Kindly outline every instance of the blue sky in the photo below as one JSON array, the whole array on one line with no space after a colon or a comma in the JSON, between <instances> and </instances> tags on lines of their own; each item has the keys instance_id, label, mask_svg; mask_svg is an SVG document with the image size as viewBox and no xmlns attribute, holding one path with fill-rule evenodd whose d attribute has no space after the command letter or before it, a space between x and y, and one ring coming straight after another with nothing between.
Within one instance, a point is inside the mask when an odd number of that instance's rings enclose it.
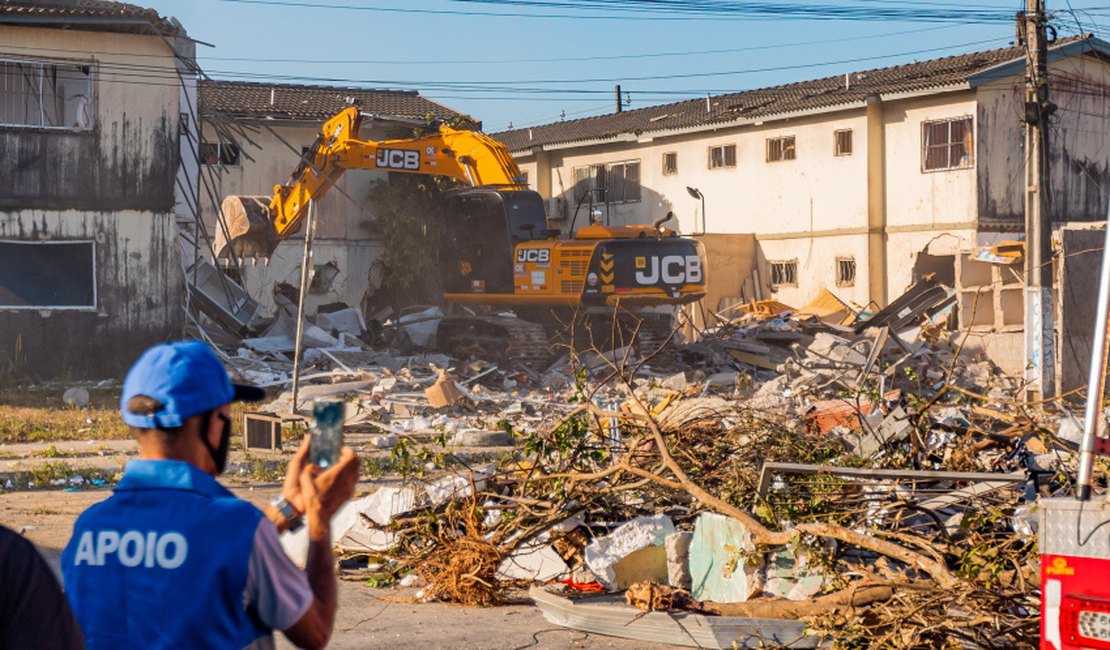
<instances>
[{"instance_id":1,"label":"blue sky","mask_svg":"<svg viewBox=\"0 0 1110 650\"><path fill-rule=\"evenodd\" d=\"M952 18L937 22L853 16L838 20L799 19L790 10L787 17L755 18L726 12L715 15L665 13L652 7L631 11L562 6L578 0L515 2L479 0L137 0L167 16L177 16L192 37L215 47L198 46L198 62L214 78L410 89L481 119L488 132L601 114L615 110L614 84L620 83L632 109L694 97L753 88L1007 45L1014 37L1013 21ZM823 0L822 5L870 11L876 7L930 10L1017 12L1025 3L1018 0L889 0ZM1100 30L1100 23L1110 25L1106 4L1096 0L1048 1L1061 35ZM746 3L750 5L807 6L806 0L782 0L777 3Z\"/></svg>"}]
</instances>

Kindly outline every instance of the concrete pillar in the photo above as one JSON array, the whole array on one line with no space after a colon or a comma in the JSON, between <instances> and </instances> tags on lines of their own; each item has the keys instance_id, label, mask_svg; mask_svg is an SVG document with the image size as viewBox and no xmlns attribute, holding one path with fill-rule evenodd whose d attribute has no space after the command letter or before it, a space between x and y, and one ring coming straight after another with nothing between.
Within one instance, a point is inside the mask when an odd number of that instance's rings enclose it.
<instances>
[{"instance_id":1,"label":"concrete pillar","mask_svg":"<svg viewBox=\"0 0 1110 650\"><path fill-rule=\"evenodd\" d=\"M884 105L877 96L868 100L867 110L866 145L867 167L868 227L868 286L870 299L881 308L887 305L887 240L885 142L883 111Z\"/></svg>"}]
</instances>

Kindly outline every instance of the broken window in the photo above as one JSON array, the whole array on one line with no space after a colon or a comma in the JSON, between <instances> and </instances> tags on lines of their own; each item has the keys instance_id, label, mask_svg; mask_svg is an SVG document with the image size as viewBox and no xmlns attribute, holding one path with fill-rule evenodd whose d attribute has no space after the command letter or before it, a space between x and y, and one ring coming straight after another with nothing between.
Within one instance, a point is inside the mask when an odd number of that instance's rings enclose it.
<instances>
[{"instance_id":1,"label":"broken window","mask_svg":"<svg viewBox=\"0 0 1110 650\"><path fill-rule=\"evenodd\" d=\"M36 60L0 59L0 125L79 130L91 130L95 125L95 113L92 65L88 63Z\"/></svg>"},{"instance_id":2,"label":"broken window","mask_svg":"<svg viewBox=\"0 0 1110 650\"><path fill-rule=\"evenodd\" d=\"M309 288L309 292L313 294L325 294L331 291L335 280L339 274L339 269L335 261L330 261L324 264L318 264L314 265L313 273Z\"/></svg>"},{"instance_id":3,"label":"broken window","mask_svg":"<svg viewBox=\"0 0 1110 650\"><path fill-rule=\"evenodd\" d=\"M927 121L922 123L922 161L923 171L970 168L973 164L973 131L972 118L969 116L953 119L937 121Z\"/></svg>"},{"instance_id":4,"label":"broken window","mask_svg":"<svg viewBox=\"0 0 1110 650\"><path fill-rule=\"evenodd\" d=\"M93 241L42 242L9 240L0 242L0 309L94 309L96 305L96 292L94 246Z\"/></svg>"},{"instance_id":5,"label":"broken window","mask_svg":"<svg viewBox=\"0 0 1110 650\"><path fill-rule=\"evenodd\" d=\"M835 262L836 264L836 287L851 287L855 285L856 275L856 263L853 257L837 257Z\"/></svg>"},{"instance_id":6,"label":"broken window","mask_svg":"<svg viewBox=\"0 0 1110 650\"><path fill-rule=\"evenodd\" d=\"M798 262L796 258L792 260L771 261L771 283L773 288L784 287L797 287L797 274Z\"/></svg>"},{"instance_id":7,"label":"broken window","mask_svg":"<svg viewBox=\"0 0 1110 650\"><path fill-rule=\"evenodd\" d=\"M727 145L713 146L708 148L708 169L732 168L736 167L736 144L729 144Z\"/></svg>"},{"instance_id":8,"label":"broken window","mask_svg":"<svg viewBox=\"0 0 1110 650\"><path fill-rule=\"evenodd\" d=\"M200 157L203 164L213 166L217 165L235 167L240 166L241 162L241 152L239 147L235 144L223 142L212 143L208 142L201 142L199 150Z\"/></svg>"},{"instance_id":9,"label":"broken window","mask_svg":"<svg viewBox=\"0 0 1110 650\"><path fill-rule=\"evenodd\" d=\"M674 175L678 173L677 164L677 152L667 152L663 154L663 161L662 165L663 169L663 175Z\"/></svg>"},{"instance_id":10,"label":"broken window","mask_svg":"<svg viewBox=\"0 0 1110 650\"><path fill-rule=\"evenodd\" d=\"M641 200L640 161L629 161L602 165L598 164L574 168L575 183L574 188L575 204L582 203L589 195L592 203L610 203L637 202Z\"/></svg>"},{"instance_id":11,"label":"broken window","mask_svg":"<svg viewBox=\"0 0 1110 650\"><path fill-rule=\"evenodd\" d=\"M773 162L791 160L795 160L795 136L783 136L785 137L771 138L766 140L766 158L767 162Z\"/></svg>"},{"instance_id":12,"label":"broken window","mask_svg":"<svg viewBox=\"0 0 1110 650\"><path fill-rule=\"evenodd\" d=\"M847 129L845 130L838 130L834 131L834 156L850 156L853 152L853 130Z\"/></svg>"}]
</instances>

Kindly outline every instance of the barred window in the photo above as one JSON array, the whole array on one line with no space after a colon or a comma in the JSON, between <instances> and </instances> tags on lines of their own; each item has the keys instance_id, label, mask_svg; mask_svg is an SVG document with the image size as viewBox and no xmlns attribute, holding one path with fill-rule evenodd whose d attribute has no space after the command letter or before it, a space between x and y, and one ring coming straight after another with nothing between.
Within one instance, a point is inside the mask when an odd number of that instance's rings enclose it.
<instances>
[{"instance_id":1,"label":"barred window","mask_svg":"<svg viewBox=\"0 0 1110 650\"><path fill-rule=\"evenodd\" d=\"M850 156L853 152L853 132L849 129L844 130L838 130L834 131L834 156Z\"/></svg>"},{"instance_id":2,"label":"barred window","mask_svg":"<svg viewBox=\"0 0 1110 650\"><path fill-rule=\"evenodd\" d=\"M736 144L729 144L727 145L713 146L708 148L708 169L732 168L736 167Z\"/></svg>"},{"instance_id":3,"label":"barred window","mask_svg":"<svg viewBox=\"0 0 1110 650\"><path fill-rule=\"evenodd\" d=\"M576 204L581 203L589 196L593 204L635 202L641 201L640 168L640 161L625 161L605 165L597 164L574 168L574 198Z\"/></svg>"},{"instance_id":4,"label":"barred window","mask_svg":"<svg viewBox=\"0 0 1110 650\"><path fill-rule=\"evenodd\" d=\"M784 287L798 287L797 279L798 259L791 260L770 261L771 273L771 283L773 288Z\"/></svg>"},{"instance_id":5,"label":"barred window","mask_svg":"<svg viewBox=\"0 0 1110 650\"><path fill-rule=\"evenodd\" d=\"M199 155L203 164L214 166L236 167L241 165L241 152L239 147L234 144L222 142L215 143L205 142L201 142L199 148Z\"/></svg>"},{"instance_id":6,"label":"barred window","mask_svg":"<svg viewBox=\"0 0 1110 650\"><path fill-rule=\"evenodd\" d=\"M678 173L677 158L677 152L667 152L663 154L663 175L674 175Z\"/></svg>"},{"instance_id":7,"label":"barred window","mask_svg":"<svg viewBox=\"0 0 1110 650\"><path fill-rule=\"evenodd\" d=\"M776 162L781 161L794 160L796 156L795 151L795 136L784 136L786 137L771 138L766 140L766 158L767 162Z\"/></svg>"},{"instance_id":8,"label":"barred window","mask_svg":"<svg viewBox=\"0 0 1110 650\"><path fill-rule=\"evenodd\" d=\"M968 116L959 118L939 121L927 121L922 123L922 171L932 171L969 168L973 166L973 131L972 118Z\"/></svg>"},{"instance_id":9,"label":"barred window","mask_svg":"<svg viewBox=\"0 0 1110 650\"><path fill-rule=\"evenodd\" d=\"M836 287L851 287L855 285L856 275L856 260L852 257L837 257L835 262L836 264Z\"/></svg>"}]
</instances>

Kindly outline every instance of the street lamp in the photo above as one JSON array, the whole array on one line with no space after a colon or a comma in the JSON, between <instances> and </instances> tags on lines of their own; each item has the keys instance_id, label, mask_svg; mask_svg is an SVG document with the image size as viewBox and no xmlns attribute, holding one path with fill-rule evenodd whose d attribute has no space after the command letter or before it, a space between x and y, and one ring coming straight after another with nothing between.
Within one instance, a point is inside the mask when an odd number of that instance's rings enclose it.
<instances>
[{"instance_id":1,"label":"street lamp","mask_svg":"<svg viewBox=\"0 0 1110 650\"><path fill-rule=\"evenodd\" d=\"M702 223L703 223L702 234L706 234L705 197L699 189L687 185L686 189L690 196L701 201Z\"/></svg>"}]
</instances>

